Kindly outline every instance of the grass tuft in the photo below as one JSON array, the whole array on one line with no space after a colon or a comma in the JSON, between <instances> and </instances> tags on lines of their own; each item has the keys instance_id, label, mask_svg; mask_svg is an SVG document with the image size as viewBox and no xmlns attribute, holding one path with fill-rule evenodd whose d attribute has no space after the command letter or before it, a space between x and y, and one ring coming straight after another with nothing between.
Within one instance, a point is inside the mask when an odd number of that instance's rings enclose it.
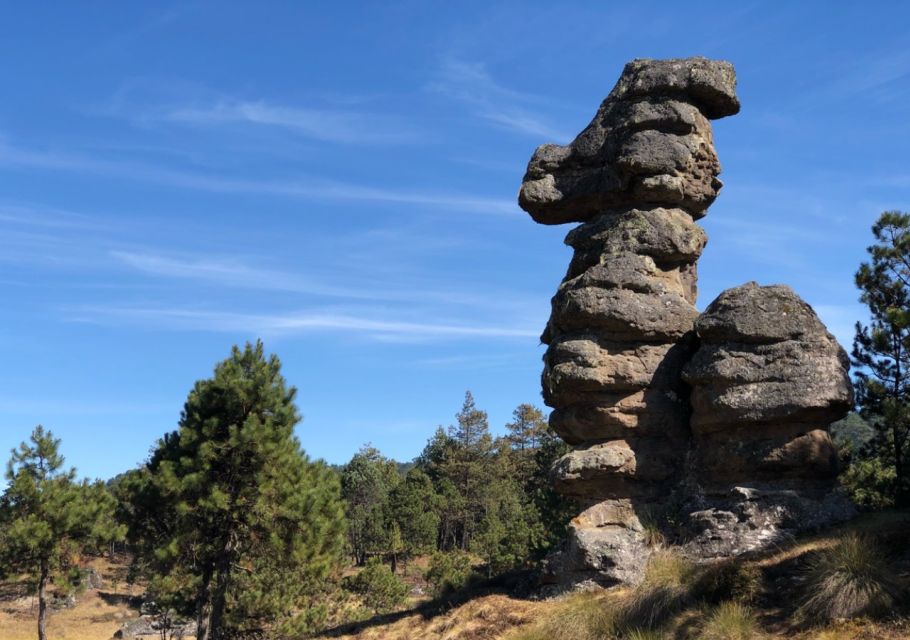
<instances>
[{"instance_id":1,"label":"grass tuft","mask_svg":"<svg viewBox=\"0 0 910 640\"><path fill-rule=\"evenodd\" d=\"M864 616L873 618L886 614L900 601L903 592L900 582L889 566L886 558L871 538L851 533L840 538L836 544L819 552L810 563L805 576L801 603L796 612L797 621L806 624L824 624L835 620Z\"/></svg>"},{"instance_id":2,"label":"grass tuft","mask_svg":"<svg viewBox=\"0 0 910 640\"><path fill-rule=\"evenodd\" d=\"M721 561L704 566L693 587L694 595L700 600L706 603L715 605L728 600L735 600L746 604L754 602L761 593L763 586L763 577L760 567L734 559Z\"/></svg>"},{"instance_id":3,"label":"grass tuft","mask_svg":"<svg viewBox=\"0 0 910 640\"><path fill-rule=\"evenodd\" d=\"M670 550L660 550L652 555L646 568L644 579L631 593L618 615L617 627L628 630L622 634L627 637L632 630L647 631L658 629L692 602L692 587L698 575L695 565Z\"/></svg>"},{"instance_id":4,"label":"grass tuft","mask_svg":"<svg viewBox=\"0 0 910 640\"><path fill-rule=\"evenodd\" d=\"M661 632L652 630L648 630L634 629L635 630L628 631L620 637L624 640L665 640L666 636Z\"/></svg>"},{"instance_id":5,"label":"grass tuft","mask_svg":"<svg viewBox=\"0 0 910 640\"><path fill-rule=\"evenodd\" d=\"M711 611L702 626L698 636L698 640L756 640L764 636L759 627L755 615L747 605L736 601L728 601L720 604Z\"/></svg>"},{"instance_id":6,"label":"grass tuft","mask_svg":"<svg viewBox=\"0 0 910 640\"><path fill-rule=\"evenodd\" d=\"M580 592L565 597L547 617L528 628L521 629L514 634L509 636L509 640L556 640L569 637L573 640L602 640L614 637L614 609L609 598L594 592Z\"/></svg>"}]
</instances>

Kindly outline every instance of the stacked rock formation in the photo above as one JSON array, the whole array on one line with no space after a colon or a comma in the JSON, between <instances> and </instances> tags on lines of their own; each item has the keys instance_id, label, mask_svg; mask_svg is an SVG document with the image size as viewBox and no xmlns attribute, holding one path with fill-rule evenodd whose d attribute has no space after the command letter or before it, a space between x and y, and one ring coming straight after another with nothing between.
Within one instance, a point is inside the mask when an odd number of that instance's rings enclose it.
<instances>
[{"instance_id":1,"label":"stacked rock formation","mask_svg":"<svg viewBox=\"0 0 910 640\"><path fill-rule=\"evenodd\" d=\"M571 522L566 548L551 559L550 570L559 581L635 582L649 554L646 531L659 526L672 508L690 513L702 545L689 547L697 554L734 552L744 546L741 534L721 545L709 541L723 517L710 515L736 511L728 502L714 503L699 483L704 480L722 494L741 478L724 476L723 455L738 448L768 445L767 460L743 460L743 473L774 468L772 460L791 460L793 472L804 444L820 451L831 443L801 427L814 418L821 424L843 408L834 389L815 389L815 412L794 410L782 396L774 413L772 399L744 411L760 429L749 430L734 416L718 427L712 403L750 404L749 393L765 393L781 380L780 396L791 380L846 373L833 342L806 305L794 297L794 318L753 341L756 358L780 359L767 369L756 359L747 363L761 370L748 374L765 387L740 388L736 362L724 364L723 355L732 353L736 331L720 327L747 325L740 317L755 311L732 293L734 312L700 316L695 307L698 259L707 243L705 233L697 223L722 188L709 120L738 113L734 68L728 63L700 58L676 60L630 62L592 121L568 146L542 145L531 158L518 201L539 224L581 223L565 239L575 251L566 276L553 299L551 316L541 339L548 347L542 381L545 402L554 409L549 424L575 449L556 463L552 475L556 489L581 503L583 512ZM696 388L694 423L690 429L689 381ZM764 428L778 417L789 421L787 427ZM810 348L801 341L807 334L819 338ZM776 309L764 314L772 326ZM759 294L751 307L764 305ZM720 300L712 308L727 309Z\"/></svg>"},{"instance_id":2,"label":"stacked rock formation","mask_svg":"<svg viewBox=\"0 0 910 640\"><path fill-rule=\"evenodd\" d=\"M827 432L828 425L844 416L853 404L852 387L846 373L850 363L847 355L811 309L787 285L760 287L754 282L723 292L697 320L696 326L701 345L683 371L683 378L691 385L693 469L700 491L690 497L689 529L692 535L689 545L700 557L727 556L747 552L775 539L782 532L816 527L848 517L851 509L838 492L832 490L832 481L837 473L837 451Z\"/></svg>"},{"instance_id":3,"label":"stacked rock formation","mask_svg":"<svg viewBox=\"0 0 910 640\"><path fill-rule=\"evenodd\" d=\"M727 63L698 58L662 61L641 60L630 63L588 127L569 146L543 145L532 157L519 196L520 205L540 223L582 222L565 240L575 251L569 270L552 303L552 314L542 339L548 345L543 376L544 400L552 408L551 427L576 449L560 460L552 471L555 487L564 494L579 499L587 508L572 522L567 550L552 563L554 573L602 581L634 581L648 554L641 517L663 501L686 460L689 404L680 371L694 351L696 264L707 238L695 221L703 216L721 187L709 120L738 112L734 69Z\"/></svg>"}]
</instances>

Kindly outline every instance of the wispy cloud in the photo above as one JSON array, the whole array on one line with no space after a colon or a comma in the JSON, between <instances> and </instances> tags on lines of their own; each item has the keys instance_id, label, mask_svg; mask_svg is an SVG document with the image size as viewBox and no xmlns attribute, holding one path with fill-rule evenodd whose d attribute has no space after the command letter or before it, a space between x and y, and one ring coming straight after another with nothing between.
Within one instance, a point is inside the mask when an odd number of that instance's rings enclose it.
<instances>
[{"instance_id":1,"label":"wispy cloud","mask_svg":"<svg viewBox=\"0 0 910 640\"><path fill-rule=\"evenodd\" d=\"M207 107L187 106L164 110L158 118L171 122L201 126L248 125L266 126L284 129L301 136L327 142L374 145L389 144L409 144L428 140L428 134L391 116L346 110L292 107L268 104L262 101L220 101Z\"/></svg>"},{"instance_id":2,"label":"wispy cloud","mask_svg":"<svg viewBox=\"0 0 910 640\"><path fill-rule=\"evenodd\" d=\"M572 136L551 126L542 116L529 109L527 105L541 101L538 97L510 89L500 84L491 77L484 65L452 59L446 59L439 70L439 78L429 86L430 89L457 100L468 106L475 115L500 127L538 138L565 143L571 140Z\"/></svg>"},{"instance_id":3,"label":"wispy cloud","mask_svg":"<svg viewBox=\"0 0 910 640\"><path fill-rule=\"evenodd\" d=\"M97 229L99 226L97 221L86 215L70 211L43 206L39 206L15 202L0 202L0 223L11 224L19 226L27 226L74 229Z\"/></svg>"},{"instance_id":4,"label":"wispy cloud","mask_svg":"<svg viewBox=\"0 0 910 640\"><path fill-rule=\"evenodd\" d=\"M174 170L151 165L128 164L55 151L34 151L0 143L0 165L115 176L178 188L229 194L243 193L338 202L368 202L417 206L476 213L499 214L514 214L518 212L517 205L510 199L480 197L455 193L383 188L312 178L303 178L296 180L260 180L210 175Z\"/></svg>"},{"instance_id":5,"label":"wispy cloud","mask_svg":"<svg viewBox=\"0 0 910 640\"><path fill-rule=\"evenodd\" d=\"M448 288L439 290L427 289L410 282L403 282L393 289L371 280L368 274L358 272L352 276L359 286L348 286L337 281L323 281L304 273L253 266L237 258L204 257L120 250L112 250L109 255L126 266L145 274L174 279L192 280L230 288L245 288L263 291L279 291L355 300L433 303L468 306L480 309L500 308L507 306L525 308L527 302L510 293L479 295L475 293L461 292Z\"/></svg>"},{"instance_id":6,"label":"wispy cloud","mask_svg":"<svg viewBox=\"0 0 910 640\"><path fill-rule=\"evenodd\" d=\"M308 311L292 313L254 314L174 308L97 306L85 306L67 311L69 321L103 324L127 324L149 326L159 329L186 331L233 332L270 336L293 335L321 332L339 332L376 339L425 340L496 338L522 338L537 337L538 331L521 327L460 323L429 323L377 318L361 314Z\"/></svg>"}]
</instances>

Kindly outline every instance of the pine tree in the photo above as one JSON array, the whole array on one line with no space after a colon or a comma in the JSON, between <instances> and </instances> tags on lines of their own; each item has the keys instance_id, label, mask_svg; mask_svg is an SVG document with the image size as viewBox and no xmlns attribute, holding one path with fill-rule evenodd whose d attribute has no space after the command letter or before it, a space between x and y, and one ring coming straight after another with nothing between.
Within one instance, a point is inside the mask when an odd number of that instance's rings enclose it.
<instances>
[{"instance_id":1,"label":"pine tree","mask_svg":"<svg viewBox=\"0 0 910 640\"><path fill-rule=\"evenodd\" d=\"M458 542L457 519L456 514L461 512L460 497L454 485L446 475L450 460L452 460L456 445L445 429L439 426L415 461L415 468L421 471L429 478L435 497L436 514L438 518L437 540L436 545L439 550L449 550L456 547Z\"/></svg>"},{"instance_id":2,"label":"pine tree","mask_svg":"<svg viewBox=\"0 0 910 640\"><path fill-rule=\"evenodd\" d=\"M429 552L435 549L440 522L440 499L429 476L420 468L413 468L407 474L404 480L392 492L390 500L393 517L401 536L403 553L408 556Z\"/></svg>"},{"instance_id":3,"label":"pine tree","mask_svg":"<svg viewBox=\"0 0 910 640\"><path fill-rule=\"evenodd\" d=\"M236 635L273 633L280 636L308 627L318 613L311 600L340 559L344 536L343 506L336 476L324 464L309 462L293 432L300 419L294 403L296 389L287 387L276 356L265 357L262 343L233 349L230 357L216 366L213 378L197 382L187 399L177 431L163 437L147 466L145 479L136 481L137 508L148 525L141 534L145 541L145 569L150 573L150 591L166 603L196 614L198 640L219 640Z\"/></svg>"},{"instance_id":4,"label":"pine tree","mask_svg":"<svg viewBox=\"0 0 910 640\"><path fill-rule=\"evenodd\" d=\"M458 498L453 510L456 515L458 538L458 544L462 550L467 550L472 536L483 514L485 495L490 489L489 479L491 471L489 464L493 448L493 441L489 431L487 413L476 408L472 394L468 390L461 410L456 416L457 424L451 427L448 434L453 446L444 464L443 475L455 488Z\"/></svg>"},{"instance_id":5,"label":"pine tree","mask_svg":"<svg viewBox=\"0 0 910 640\"><path fill-rule=\"evenodd\" d=\"M548 429L547 420L542 411L533 405L525 403L518 406L513 413L513 421L505 425L509 434L508 437L514 449L522 452L538 448Z\"/></svg>"},{"instance_id":6,"label":"pine tree","mask_svg":"<svg viewBox=\"0 0 910 640\"><path fill-rule=\"evenodd\" d=\"M869 307L871 321L868 326L858 323L852 354L854 363L858 368L855 374L858 405L864 418L876 427L877 435L865 453L880 456L886 465L893 467L895 480L893 493L896 503L901 506L910 505L910 384L910 214L892 211L883 213L872 228L877 243L867 248L872 262L862 264L856 275L856 284L862 291L860 300Z\"/></svg>"},{"instance_id":7,"label":"pine tree","mask_svg":"<svg viewBox=\"0 0 910 640\"><path fill-rule=\"evenodd\" d=\"M64 470L64 457L60 453L60 440L38 425L29 440L12 451L6 474L8 485L0 501L0 565L5 571L27 573L36 579L38 600L38 639L45 640L48 606L47 592L51 578L72 576L73 560L82 551L99 549L123 534L122 529L113 524L115 501L101 483L77 482L75 469Z\"/></svg>"},{"instance_id":8,"label":"pine tree","mask_svg":"<svg viewBox=\"0 0 910 640\"><path fill-rule=\"evenodd\" d=\"M366 444L341 471L341 481L342 495L345 501L348 526L348 542L355 564L364 565L369 557L390 553L392 548L390 495L400 481L395 462L382 456L378 450Z\"/></svg>"}]
</instances>

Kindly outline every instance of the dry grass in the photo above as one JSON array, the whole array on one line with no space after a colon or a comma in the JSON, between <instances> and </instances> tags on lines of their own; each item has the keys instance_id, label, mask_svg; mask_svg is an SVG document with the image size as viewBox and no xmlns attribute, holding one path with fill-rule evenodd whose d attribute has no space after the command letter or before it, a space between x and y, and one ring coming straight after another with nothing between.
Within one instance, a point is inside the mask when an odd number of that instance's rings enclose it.
<instances>
[{"instance_id":1,"label":"dry grass","mask_svg":"<svg viewBox=\"0 0 910 640\"><path fill-rule=\"evenodd\" d=\"M50 611L48 617L48 636L54 640L108 640L126 621L138 616L138 612L128 604L129 600L125 578L125 566L99 559L90 563L106 582L106 588L99 592L88 591L78 596L76 607ZM24 592L25 583L21 581L4 583L0 600L0 640L34 640L37 636L37 600L33 594Z\"/></svg>"},{"instance_id":2,"label":"dry grass","mask_svg":"<svg viewBox=\"0 0 910 640\"><path fill-rule=\"evenodd\" d=\"M613 636L615 613L618 609L621 597L618 592L582 592L568 595L553 601L535 623L506 636L507 640L557 640L561 638L576 640L603 640Z\"/></svg>"},{"instance_id":3,"label":"dry grass","mask_svg":"<svg viewBox=\"0 0 910 640\"><path fill-rule=\"evenodd\" d=\"M410 640L419 638L430 640L491 640L500 638L509 631L527 625L545 604L515 599L500 595L488 595L468 602L448 612L428 618L416 612L389 623L373 626L368 624L358 631L345 635L331 637L345 640Z\"/></svg>"},{"instance_id":4,"label":"dry grass","mask_svg":"<svg viewBox=\"0 0 910 640\"><path fill-rule=\"evenodd\" d=\"M842 533L873 533L890 545L890 551L904 559L894 563L902 581L910 582L910 553L899 554L910 526L908 514L873 514L836 530L808 538L752 558L706 566L695 567L664 549L656 553L643 586L632 590L615 589L573 594L545 601L530 601L499 594L480 596L442 613L426 614L415 610L368 621L346 635L322 636L345 640L652 640L668 638L675 640L741 640L782 636L796 640L910 640L910 618L876 621L865 618L843 620L812 628L793 628L788 617L793 609L794 583L813 559L839 547ZM74 609L51 612L49 626L51 640L106 640L136 611L120 601L89 592L82 595ZM23 591L24 583L0 583L0 640L32 640L36 635L36 616L32 597ZM419 559L402 569L409 583L424 585L421 575L427 560ZM123 565L96 565L108 583L106 592L114 590L110 577L123 571ZM116 591L126 595L127 587L121 574ZM416 608L426 598L415 598L408 605ZM648 624L635 626L630 623L635 619ZM659 609L667 602L670 613ZM637 609L636 616L629 615L630 609Z\"/></svg>"},{"instance_id":5,"label":"dry grass","mask_svg":"<svg viewBox=\"0 0 910 640\"><path fill-rule=\"evenodd\" d=\"M123 604L112 604L106 601L97 592L88 592L79 597L78 607L50 612L48 622L48 635L55 640L107 640L122 626L125 621L137 615L135 611ZM37 606L32 607L30 598L23 602L5 602L0 614L0 636L4 640L34 640L37 636Z\"/></svg>"},{"instance_id":6,"label":"dry grass","mask_svg":"<svg viewBox=\"0 0 910 640\"><path fill-rule=\"evenodd\" d=\"M642 583L632 590L625 602L617 613L615 624L617 629L622 630L622 635L627 636L634 631L647 631L656 630L664 625L672 618L693 603L692 591L699 574L696 566L670 550L661 550L652 555L648 563Z\"/></svg>"},{"instance_id":7,"label":"dry grass","mask_svg":"<svg viewBox=\"0 0 910 640\"><path fill-rule=\"evenodd\" d=\"M709 612L698 634L698 640L757 640L765 636L760 629L754 612L746 605L736 601L730 601L719 605Z\"/></svg>"}]
</instances>

